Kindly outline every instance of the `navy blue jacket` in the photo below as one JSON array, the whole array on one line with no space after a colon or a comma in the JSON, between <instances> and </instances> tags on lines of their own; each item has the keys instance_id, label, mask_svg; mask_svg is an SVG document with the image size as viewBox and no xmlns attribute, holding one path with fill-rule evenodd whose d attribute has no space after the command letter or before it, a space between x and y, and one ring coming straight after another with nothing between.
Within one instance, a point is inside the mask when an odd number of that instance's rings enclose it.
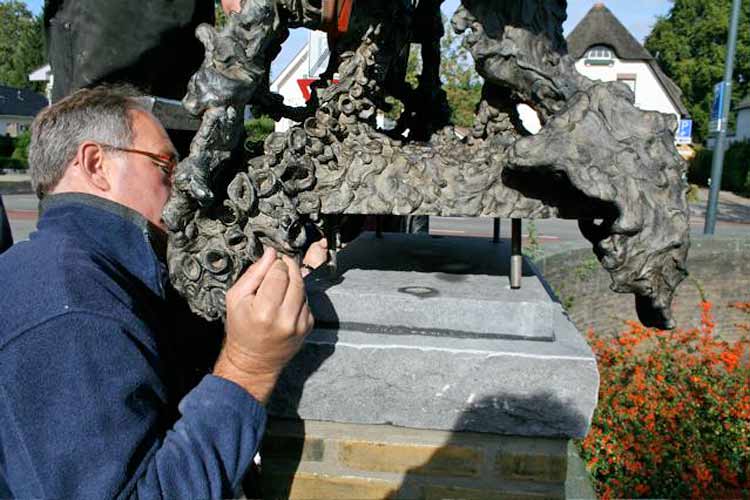
<instances>
[{"instance_id":1,"label":"navy blue jacket","mask_svg":"<svg viewBox=\"0 0 750 500\"><path fill-rule=\"evenodd\" d=\"M2 253L6 250L12 246L13 242L11 230L1 196L0 197L0 253Z\"/></svg>"},{"instance_id":2,"label":"navy blue jacket","mask_svg":"<svg viewBox=\"0 0 750 500\"><path fill-rule=\"evenodd\" d=\"M37 229L29 241L18 243L0 257L0 497L104 498L134 496L149 498L214 498L235 496L257 449L266 421L265 409L237 384L208 374L183 398L179 385L181 365L174 347L182 340L167 302L167 273L160 257L163 235L138 214L118 204L87 195L66 194L47 197Z\"/></svg>"}]
</instances>

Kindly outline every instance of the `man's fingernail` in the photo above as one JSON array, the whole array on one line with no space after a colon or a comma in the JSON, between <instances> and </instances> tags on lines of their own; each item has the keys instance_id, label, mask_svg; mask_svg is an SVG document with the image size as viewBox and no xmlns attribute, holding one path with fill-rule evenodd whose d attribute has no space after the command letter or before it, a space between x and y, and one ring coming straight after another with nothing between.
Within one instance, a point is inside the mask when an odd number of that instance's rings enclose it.
<instances>
[{"instance_id":1,"label":"man's fingernail","mask_svg":"<svg viewBox=\"0 0 750 500\"><path fill-rule=\"evenodd\" d=\"M280 259L274 264L279 266L281 270L286 271L288 271L288 266L286 262L284 260Z\"/></svg>"}]
</instances>

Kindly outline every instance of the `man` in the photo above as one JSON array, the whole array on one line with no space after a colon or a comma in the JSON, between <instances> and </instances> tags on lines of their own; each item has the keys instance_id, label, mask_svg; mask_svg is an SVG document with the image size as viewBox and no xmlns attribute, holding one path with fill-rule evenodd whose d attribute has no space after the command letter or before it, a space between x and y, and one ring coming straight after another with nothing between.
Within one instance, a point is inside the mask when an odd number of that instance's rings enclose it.
<instances>
[{"instance_id":1,"label":"man","mask_svg":"<svg viewBox=\"0 0 750 500\"><path fill-rule=\"evenodd\" d=\"M10 226L5 209L1 195L0 197L0 253L2 253L13 245L13 240Z\"/></svg>"},{"instance_id":2,"label":"man","mask_svg":"<svg viewBox=\"0 0 750 500\"><path fill-rule=\"evenodd\" d=\"M183 364L174 354L184 332L173 330L168 304L161 210L168 196L175 159L174 148L159 122L130 97L99 88L79 91L41 112L32 126L30 157L32 183L42 199L38 231L0 256L0 367L0 497L107 498L117 496L204 498L234 497L257 449L267 419L264 407L283 367L298 350L314 322L306 303L300 268L294 260L267 250L262 259L248 269L227 294L226 338L213 370L179 402Z\"/></svg>"}]
</instances>

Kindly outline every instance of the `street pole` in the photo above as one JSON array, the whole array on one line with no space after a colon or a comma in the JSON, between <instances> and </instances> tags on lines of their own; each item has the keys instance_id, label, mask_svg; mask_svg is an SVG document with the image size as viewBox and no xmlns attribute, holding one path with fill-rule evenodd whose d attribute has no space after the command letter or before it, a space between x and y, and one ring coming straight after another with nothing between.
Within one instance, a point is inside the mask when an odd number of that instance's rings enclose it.
<instances>
[{"instance_id":1,"label":"street pole","mask_svg":"<svg viewBox=\"0 0 750 500\"><path fill-rule=\"evenodd\" d=\"M705 220L704 234L713 235L715 230L719 192L720 191L724 157L725 153L726 133L728 126L728 117L731 101L731 92L736 42L741 0L733 0L727 51L723 84L726 92L720 116L719 134L716 143L712 159L711 182L710 191Z\"/></svg>"}]
</instances>

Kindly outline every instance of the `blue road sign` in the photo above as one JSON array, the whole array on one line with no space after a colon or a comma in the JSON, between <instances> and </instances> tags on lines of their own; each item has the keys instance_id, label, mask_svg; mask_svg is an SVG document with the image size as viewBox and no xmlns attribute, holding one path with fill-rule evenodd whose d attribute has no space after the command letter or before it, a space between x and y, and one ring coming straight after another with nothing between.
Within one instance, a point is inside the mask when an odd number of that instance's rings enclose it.
<instances>
[{"instance_id":1,"label":"blue road sign","mask_svg":"<svg viewBox=\"0 0 750 500\"><path fill-rule=\"evenodd\" d=\"M693 121L690 119L681 119L679 123L679 127L676 136L675 142L678 144L688 144L692 143L692 129Z\"/></svg>"},{"instance_id":2,"label":"blue road sign","mask_svg":"<svg viewBox=\"0 0 750 500\"><path fill-rule=\"evenodd\" d=\"M709 132L718 132L721 130L723 125L722 120L722 115L724 104L724 99L727 94L727 84L724 82L719 82L714 87L714 97L711 109L709 128Z\"/></svg>"}]
</instances>

